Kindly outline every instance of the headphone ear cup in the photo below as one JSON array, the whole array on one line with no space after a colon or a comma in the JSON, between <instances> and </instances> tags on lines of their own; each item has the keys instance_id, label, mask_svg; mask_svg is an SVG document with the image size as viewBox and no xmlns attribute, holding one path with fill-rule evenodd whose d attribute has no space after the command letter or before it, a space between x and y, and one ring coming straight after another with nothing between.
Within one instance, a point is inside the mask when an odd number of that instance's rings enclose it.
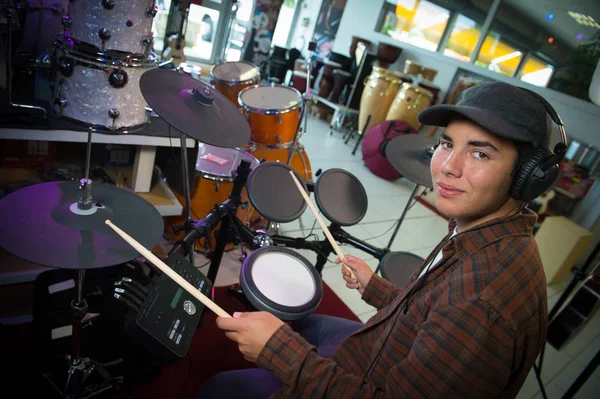
<instances>
[{"instance_id":1,"label":"headphone ear cup","mask_svg":"<svg viewBox=\"0 0 600 399\"><path fill-rule=\"evenodd\" d=\"M511 195L516 199L528 202L536 198L542 194L553 185L558 175L558 166L553 162L554 156L547 150L537 150L527 157L517 172L513 181L511 188Z\"/></svg>"}]
</instances>

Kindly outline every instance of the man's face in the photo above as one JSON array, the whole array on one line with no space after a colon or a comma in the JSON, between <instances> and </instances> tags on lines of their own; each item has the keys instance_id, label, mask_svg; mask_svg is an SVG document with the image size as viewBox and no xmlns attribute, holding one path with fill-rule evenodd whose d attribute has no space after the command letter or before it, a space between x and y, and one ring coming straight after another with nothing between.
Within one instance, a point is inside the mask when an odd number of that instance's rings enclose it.
<instances>
[{"instance_id":1,"label":"man's face","mask_svg":"<svg viewBox=\"0 0 600 399\"><path fill-rule=\"evenodd\" d=\"M496 136L474 123L464 119L455 119L446 128L440 139L440 144L432 156L431 170L436 198L436 205L439 211L448 217L480 223L503 215L498 215L509 199L509 191L513 178L513 171L518 155L517 149L512 142Z\"/></svg>"}]
</instances>

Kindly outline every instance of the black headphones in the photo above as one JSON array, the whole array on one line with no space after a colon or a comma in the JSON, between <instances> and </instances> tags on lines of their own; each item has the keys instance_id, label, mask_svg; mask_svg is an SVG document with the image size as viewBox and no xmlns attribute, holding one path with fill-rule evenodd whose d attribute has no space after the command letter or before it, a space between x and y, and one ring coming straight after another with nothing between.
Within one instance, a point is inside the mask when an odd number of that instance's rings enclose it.
<instances>
[{"instance_id":1,"label":"black headphones","mask_svg":"<svg viewBox=\"0 0 600 399\"><path fill-rule=\"evenodd\" d=\"M547 113L558 127L561 135L561 142L557 143L552 151L547 147L536 150L523 161L515 175L510 192L514 198L528 203L538 197L546 191L556 182L559 172L559 165L566 153L567 147L567 139L563 123L555 109L539 94L528 89L518 87L539 100L544 106ZM547 130L549 136L552 128L548 126Z\"/></svg>"}]
</instances>

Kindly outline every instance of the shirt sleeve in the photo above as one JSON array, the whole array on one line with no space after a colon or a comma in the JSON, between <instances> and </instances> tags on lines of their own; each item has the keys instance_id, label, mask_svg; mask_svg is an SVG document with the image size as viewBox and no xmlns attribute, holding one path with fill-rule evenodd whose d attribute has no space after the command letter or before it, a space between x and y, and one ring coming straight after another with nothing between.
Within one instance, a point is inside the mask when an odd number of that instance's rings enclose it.
<instances>
[{"instance_id":1,"label":"shirt sleeve","mask_svg":"<svg viewBox=\"0 0 600 399\"><path fill-rule=\"evenodd\" d=\"M362 298L364 301L378 309L380 309L391 303L402 291L402 289L397 289L395 285L377 274L373 274L363 293Z\"/></svg>"},{"instance_id":2,"label":"shirt sleeve","mask_svg":"<svg viewBox=\"0 0 600 399\"><path fill-rule=\"evenodd\" d=\"M312 398L462 398L497 398L509 382L515 344L514 335L498 313L485 302L478 301L452 305L431 314L418 333L407 356L397 363L392 362L393 356L385 351L394 351L395 342L391 336L378 362L390 363L383 387L378 387L338 366L333 360L320 357L312 346L285 324L270 339L257 361L258 365L273 372L283 382L284 386L277 397Z\"/></svg>"}]
</instances>

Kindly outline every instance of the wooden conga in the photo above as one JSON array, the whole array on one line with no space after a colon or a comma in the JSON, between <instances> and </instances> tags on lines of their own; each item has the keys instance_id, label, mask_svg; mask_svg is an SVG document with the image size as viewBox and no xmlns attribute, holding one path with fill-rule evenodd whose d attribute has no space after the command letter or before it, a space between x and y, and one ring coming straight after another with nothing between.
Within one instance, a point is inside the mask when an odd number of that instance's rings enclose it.
<instances>
[{"instance_id":1,"label":"wooden conga","mask_svg":"<svg viewBox=\"0 0 600 399\"><path fill-rule=\"evenodd\" d=\"M365 79L364 85L365 85L361 98L359 113L359 124L358 129L361 134L370 128L385 120L386 115L398 91L399 87L402 82L399 78L389 73L389 71L380 67L373 67L372 73ZM368 126L364 127L369 116L371 117Z\"/></svg>"},{"instance_id":2,"label":"wooden conga","mask_svg":"<svg viewBox=\"0 0 600 399\"><path fill-rule=\"evenodd\" d=\"M418 114L424 109L428 107L432 104L433 94L424 88L407 83L403 83L399 89L386 115L385 120L400 120L407 123L416 130L419 130L420 126L421 126L417 118Z\"/></svg>"}]
</instances>

